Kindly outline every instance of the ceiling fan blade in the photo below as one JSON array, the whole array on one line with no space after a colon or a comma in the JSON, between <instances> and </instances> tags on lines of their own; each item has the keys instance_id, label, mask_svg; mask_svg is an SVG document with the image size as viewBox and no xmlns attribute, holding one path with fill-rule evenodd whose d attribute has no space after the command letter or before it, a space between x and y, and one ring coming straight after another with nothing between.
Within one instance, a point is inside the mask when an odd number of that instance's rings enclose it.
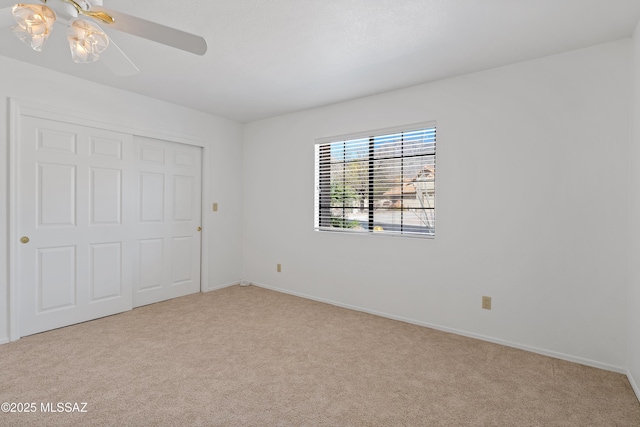
<instances>
[{"instance_id":1,"label":"ceiling fan blade","mask_svg":"<svg viewBox=\"0 0 640 427\"><path fill-rule=\"evenodd\" d=\"M110 40L109 47L101 54L100 59L114 75L124 77L132 76L136 74L140 71L137 67L115 43L112 38Z\"/></svg>"},{"instance_id":2,"label":"ceiling fan blade","mask_svg":"<svg viewBox=\"0 0 640 427\"><path fill-rule=\"evenodd\" d=\"M16 24L16 21L14 20L11 7L6 8L0 9L0 28L6 27L11 25Z\"/></svg>"},{"instance_id":3,"label":"ceiling fan blade","mask_svg":"<svg viewBox=\"0 0 640 427\"><path fill-rule=\"evenodd\" d=\"M207 50L207 41L202 37L173 28L115 11L110 10L99 7L90 9L94 12L104 12L114 18L115 22L107 25L107 27L173 47L179 49L199 55L204 55Z\"/></svg>"}]
</instances>

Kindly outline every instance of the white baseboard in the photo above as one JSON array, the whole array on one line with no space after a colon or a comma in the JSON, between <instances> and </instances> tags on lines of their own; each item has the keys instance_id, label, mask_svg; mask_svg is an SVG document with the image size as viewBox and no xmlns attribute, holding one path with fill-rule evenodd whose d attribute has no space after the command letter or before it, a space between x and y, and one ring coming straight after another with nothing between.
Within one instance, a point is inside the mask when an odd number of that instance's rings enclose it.
<instances>
[{"instance_id":1,"label":"white baseboard","mask_svg":"<svg viewBox=\"0 0 640 427\"><path fill-rule=\"evenodd\" d=\"M239 281L235 281L237 282L233 282L219 285L214 285L210 284L208 288L205 290L202 291L204 292L208 292L225 288L233 286L238 285L242 282Z\"/></svg>"},{"instance_id":2,"label":"white baseboard","mask_svg":"<svg viewBox=\"0 0 640 427\"><path fill-rule=\"evenodd\" d=\"M251 281L251 284L263 288L308 299L336 306L379 316L437 330L506 346L550 357L580 364L622 374L628 374L628 369L588 359L548 350L508 341L501 339L456 329L381 312L313 296ZM635 387L636 395L639 390Z\"/></svg>"},{"instance_id":3,"label":"white baseboard","mask_svg":"<svg viewBox=\"0 0 640 427\"><path fill-rule=\"evenodd\" d=\"M6 338L8 339L0 339L0 345L6 344L10 342L10 339Z\"/></svg>"},{"instance_id":4,"label":"white baseboard","mask_svg":"<svg viewBox=\"0 0 640 427\"><path fill-rule=\"evenodd\" d=\"M640 388L636 382L632 374L628 369L626 373L629 381L639 401L640 401Z\"/></svg>"}]
</instances>

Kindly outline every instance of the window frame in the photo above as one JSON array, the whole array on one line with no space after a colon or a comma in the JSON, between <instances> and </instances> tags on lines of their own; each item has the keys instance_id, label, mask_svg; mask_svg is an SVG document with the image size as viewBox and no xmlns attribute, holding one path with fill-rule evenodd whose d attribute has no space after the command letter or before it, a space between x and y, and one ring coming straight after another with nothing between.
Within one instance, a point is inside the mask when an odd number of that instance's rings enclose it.
<instances>
[{"instance_id":1,"label":"window frame","mask_svg":"<svg viewBox=\"0 0 640 427\"><path fill-rule=\"evenodd\" d=\"M316 138L314 142L314 231L321 232L349 234L354 235L381 236L426 239L435 239L436 207L436 172L435 174L437 147L437 125L436 121L423 122L386 128L320 138ZM433 232L405 232L401 229L400 231L386 231L380 232L373 229L374 199L369 198L367 212L368 217L367 222L368 227L364 230L355 230L347 228L320 226L321 217L327 219L326 212L324 217L320 212L321 206L321 186L320 169L322 165L320 159L320 147L324 145L348 142L354 140L374 139L401 133L408 133L432 128L434 130L433 153L423 155L433 159L433 208L431 208L433 221ZM371 164L377 159L371 157L371 150L369 156L366 160L370 163L366 174L371 186L372 184ZM409 158L403 155L399 159ZM331 167L331 162L324 167ZM332 180L329 176L329 186ZM325 168L324 173L328 173Z\"/></svg>"}]
</instances>

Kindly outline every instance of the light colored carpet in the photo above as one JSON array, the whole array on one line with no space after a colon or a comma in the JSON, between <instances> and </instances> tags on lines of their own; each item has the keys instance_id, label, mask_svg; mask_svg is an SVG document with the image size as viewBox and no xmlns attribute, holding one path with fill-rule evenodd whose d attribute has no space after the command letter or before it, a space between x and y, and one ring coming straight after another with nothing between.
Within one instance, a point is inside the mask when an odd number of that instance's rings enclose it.
<instances>
[{"instance_id":1,"label":"light colored carpet","mask_svg":"<svg viewBox=\"0 0 640 427\"><path fill-rule=\"evenodd\" d=\"M0 347L0 402L37 403L37 414L0 413L0 425L67 425L142 426L147 425L286 426L640 426L640 405L625 376L610 372L286 295L252 286L245 288L236 286L205 294L193 295L145 307L121 314L28 337ZM40 404L87 402L86 413L42 413Z\"/></svg>"}]
</instances>

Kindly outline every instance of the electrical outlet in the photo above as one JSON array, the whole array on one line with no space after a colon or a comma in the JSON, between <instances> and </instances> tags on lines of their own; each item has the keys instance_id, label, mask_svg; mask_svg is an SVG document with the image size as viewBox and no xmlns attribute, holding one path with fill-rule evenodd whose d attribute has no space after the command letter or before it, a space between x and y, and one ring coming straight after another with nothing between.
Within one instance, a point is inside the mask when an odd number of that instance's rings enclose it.
<instances>
[{"instance_id":1,"label":"electrical outlet","mask_svg":"<svg viewBox=\"0 0 640 427\"><path fill-rule=\"evenodd\" d=\"M282 270L282 268L281 264L277 264L277 271L279 274Z\"/></svg>"},{"instance_id":2,"label":"electrical outlet","mask_svg":"<svg viewBox=\"0 0 640 427\"><path fill-rule=\"evenodd\" d=\"M212 210L213 208L213 212L217 212L218 210L218 203L213 203Z\"/></svg>"},{"instance_id":3,"label":"electrical outlet","mask_svg":"<svg viewBox=\"0 0 640 427\"><path fill-rule=\"evenodd\" d=\"M487 310L491 310L491 297L487 296L483 296L482 299L482 308Z\"/></svg>"}]
</instances>

